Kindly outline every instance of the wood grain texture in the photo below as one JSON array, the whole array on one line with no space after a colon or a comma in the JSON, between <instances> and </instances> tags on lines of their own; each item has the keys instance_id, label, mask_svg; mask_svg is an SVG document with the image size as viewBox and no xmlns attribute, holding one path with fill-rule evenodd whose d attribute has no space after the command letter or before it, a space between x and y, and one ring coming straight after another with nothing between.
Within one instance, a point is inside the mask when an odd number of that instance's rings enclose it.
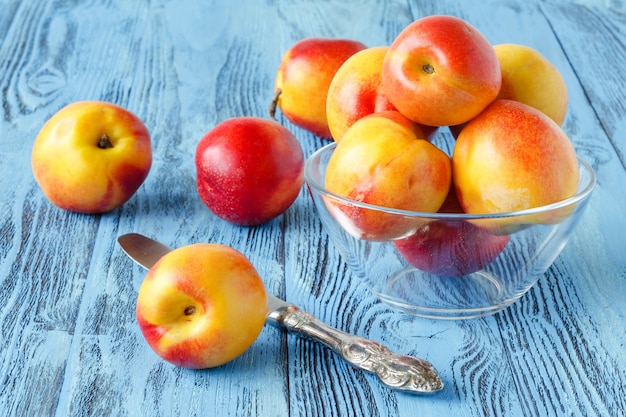
<instances>
[{"instance_id":1,"label":"wood grain texture","mask_svg":"<svg viewBox=\"0 0 626 417\"><path fill-rule=\"evenodd\" d=\"M625 215L626 150L622 137L626 132L625 86L622 68L626 67L624 10L617 1L495 1L478 2L402 0L337 1L278 0L221 2L155 0L146 2L49 0L36 2L0 0L0 326L0 416L403 416L426 415L471 416L586 416L626 414L626 304ZM570 89L570 109L564 126L581 156L593 165L599 180L586 214L569 244L538 284L516 304L495 316L467 321L433 321L400 314L376 299L355 279L321 227L305 187L287 213L259 228L233 227L210 214L196 194L193 155L200 137L223 119L243 115L266 116L280 57L296 40L313 35L357 39L370 46L389 44L403 27L415 19L430 14L453 14L469 20L493 43L515 42L535 47L560 68ZM290 300L334 327L379 341L399 352L423 357L435 364L447 386L435 396L413 396L388 390L375 377L346 365L334 353L312 342L267 326L247 353L223 367L205 371L182 370L160 360L145 343L134 320L135 297L145 272L125 257L114 241L126 232L141 232L174 247L197 242L216 242L230 245L246 254L257 267L270 293ZM148 179L128 204L108 214L92 216L69 213L51 206L38 188L29 169L32 142L43 122L65 104L84 99L110 100L136 113L151 130L155 159ZM307 156L328 142L292 125L279 113L277 119L297 136Z\"/></svg>"}]
</instances>

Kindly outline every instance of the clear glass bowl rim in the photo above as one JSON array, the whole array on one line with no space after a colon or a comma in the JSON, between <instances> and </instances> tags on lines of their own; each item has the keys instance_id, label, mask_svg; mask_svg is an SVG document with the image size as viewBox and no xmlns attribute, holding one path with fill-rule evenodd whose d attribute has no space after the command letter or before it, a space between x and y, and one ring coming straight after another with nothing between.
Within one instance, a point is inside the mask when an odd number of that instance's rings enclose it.
<instances>
[{"instance_id":1,"label":"clear glass bowl rim","mask_svg":"<svg viewBox=\"0 0 626 417\"><path fill-rule=\"evenodd\" d=\"M324 186L315 179L312 166L314 161L320 158L322 154L334 149L338 145L335 141L317 150L306 159L304 170L304 174L305 182L317 192L322 195L327 196L344 204L349 204L358 207L409 217L415 217L435 219L475 220L478 219L492 219L518 217L548 212L577 204L587 198L594 188L597 180L595 173L591 165L587 162L579 157L577 158L579 163L587 173L586 183L583 183L581 189L577 193L570 197L561 201L539 207L511 212L492 213L488 214L444 213L419 212L396 209L379 206L366 203L344 197L326 190ZM581 175L580 181L586 178Z\"/></svg>"}]
</instances>

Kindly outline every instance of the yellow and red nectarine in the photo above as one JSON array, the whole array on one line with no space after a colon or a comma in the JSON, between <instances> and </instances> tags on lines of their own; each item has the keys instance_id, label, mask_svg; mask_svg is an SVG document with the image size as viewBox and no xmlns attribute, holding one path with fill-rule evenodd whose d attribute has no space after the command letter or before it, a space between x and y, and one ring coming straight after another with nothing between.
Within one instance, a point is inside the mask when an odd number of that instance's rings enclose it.
<instances>
[{"instance_id":1,"label":"yellow and red nectarine","mask_svg":"<svg viewBox=\"0 0 626 417\"><path fill-rule=\"evenodd\" d=\"M467 213L478 214L510 212L538 207L561 201L575 194L579 183L578 160L573 144L560 127L545 114L528 105L511 100L497 100L478 116L467 124L459 134L452 154L453 178L460 204Z\"/></svg>"},{"instance_id":2,"label":"yellow and red nectarine","mask_svg":"<svg viewBox=\"0 0 626 417\"><path fill-rule=\"evenodd\" d=\"M219 244L201 243L181 247L166 254L150 269L139 290L136 307L136 317L143 336L158 356L175 365L188 368L199 369L219 366L240 356L256 340L264 325L268 309L266 292L261 278L255 268L243 254L231 247Z\"/></svg>"},{"instance_id":3,"label":"yellow and red nectarine","mask_svg":"<svg viewBox=\"0 0 626 417\"><path fill-rule=\"evenodd\" d=\"M355 53L366 48L364 44L357 41L346 39L320 38L314 37L303 39L297 42L283 55L276 75L275 86L275 96L269 108L270 116L274 117L276 108L280 108L285 117L294 124L324 138L331 138L326 115L326 101L328 89L333 77L340 66L351 56Z\"/></svg>"},{"instance_id":4,"label":"yellow and red nectarine","mask_svg":"<svg viewBox=\"0 0 626 417\"><path fill-rule=\"evenodd\" d=\"M366 116L357 121L348 129L331 156L326 170L325 183L326 189L332 193L360 202L392 209L426 212L437 212L448 194L451 180L451 165L449 156L427 140L417 125L396 111L384 111ZM375 240L388 240L398 238L414 232L419 225L410 216L401 221L401 216L393 215L356 205L345 205L329 200L327 206L350 233L362 239Z\"/></svg>"},{"instance_id":5,"label":"yellow and red nectarine","mask_svg":"<svg viewBox=\"0 0 626 417\"><path fill-rule=\"evenodd\" d=\"M501 86L502 77L499 62L493 47L477 29L464 20L453 16L434 15L418 19L404 28L391 44L383 63L382 79L385 93L396 109L410 119L418 123L431 126L447 126L465 123L477 115L496 98Z\"/></svg>"},{"instance_id":6,"label":"yellow and red nectarine","mask_svg":"<svg viewBox=\"0 0 626 417\"><path fill-rule=\"evenodd\" d=\"M543 112L558 124L562 125L566 117L568 106L568 91L564 78L556 67L538 51L530 47L517 44L501 44L493 46L498 57L502 73L502 85L497 98L504 99L510 99L527 104Z\"/></svg>"},{"instance_id":7,"label":"yellow and red nectarine","mask_svg":"<svg viewBox=\"0 0 626 417\"><path fill-rule=\"evenodd\" d=\"M97 101L80 101L65 106L52 116L39 131L32 150L31 163L34 177L45 195L56 206L71 211L85 213L102 213L110 211L122 205L135 193L148 175L152 162L152 153L149 132L141 120L131 112L115 104Z\"/></svg>"}]
</instances>

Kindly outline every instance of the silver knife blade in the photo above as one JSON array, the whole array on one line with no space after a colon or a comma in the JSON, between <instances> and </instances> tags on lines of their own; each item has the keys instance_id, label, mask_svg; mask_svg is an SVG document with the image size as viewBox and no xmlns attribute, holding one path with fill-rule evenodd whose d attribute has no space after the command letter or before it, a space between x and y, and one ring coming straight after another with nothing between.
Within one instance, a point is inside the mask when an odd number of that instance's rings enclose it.
<instances>
[{"instance_id":1,"label":"silver knife blade","mask_svg":"<svg viewBox=\"0 0 626 417\"><path fill-rule=\"evenodd\" d=\"M150 269L159 259L172 250L171 248L154 240L150 239L143 235L135 233L130 233L118 237L118 243L126 254L136 263L146 269Z\"/></svg>"},{"instance_id":2,"label":"silver knife blade","mask_svg":"<svg viewBox=\"0 0 626 417\"><path fill-rule=\"evenodd\" d=\"M343 332L325 324L310 314L301 310L296 306L267 293L268 311L266 322L321 343L340 355L346 362L355 367L375 374L386 385L390 388L411 393L433 393L442 390L444 385L433 365L422 359L404 355L398 355L379 343ZM144 268L149 269L162 257L173 249L138 233L130 233L118 237L118 242L122 249L131 259Z\"/></svg>"}]
</instances>

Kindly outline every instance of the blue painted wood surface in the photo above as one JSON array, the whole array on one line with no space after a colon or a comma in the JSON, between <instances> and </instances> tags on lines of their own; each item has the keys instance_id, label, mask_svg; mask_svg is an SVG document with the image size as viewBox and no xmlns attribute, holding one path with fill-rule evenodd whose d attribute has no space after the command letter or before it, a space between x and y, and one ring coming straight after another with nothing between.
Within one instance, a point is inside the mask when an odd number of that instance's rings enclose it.
<instances>
[{"instance_id":1,"label":"blue painted wood surface","mask_svg":"<svg viewBox=\"0 0 626 417\"><path fill-rule=\"evenodd\" d=\"M278 0L202 1L198 0L112 1L0 0L0 416L428 416L626 416L626 243L626 139L626 10L620 1L490 0L481 2L396 0ZM215 218L201 203L195 189L193 154L201 135L228 117L251 115L266 117L280 55L299 39L312 36L353 38L372 46L389 44L402 28L416 18L431 14L453 14L469 20L493 43L515 42L535 47L564 73L570 92L570 109L564 126L581 157L592 163L599 181L584 218L564 251L531 291L511 307L495 316L467 321L431 321L391 311L356 282L322 230L304 188L294 205L284 215L262 227L237 228ZM373 377L351 368L322 346L267 326L247 353L223 367L203 372L177 368L158 359L144 342L133 317L136 293L145 272L131 263L116 246L116 236L128 232L141 232L174 246L211 241L230 245L244 252L261 272L269 291L292 301L334 327L382 342L396 351L426 358L440 370L447 387L434 396L412 396L388 390ZM35 136L45 120L65 104L84 99L114 101L139 115L153 136L154 163L148 179L132 199L121 208L105 215L78 215L51 206L37 186L30 170L30 153ZM281 115L279 120L297 135L307 155L327 142L290 124Z\"/></svg>"}]
</instances>

